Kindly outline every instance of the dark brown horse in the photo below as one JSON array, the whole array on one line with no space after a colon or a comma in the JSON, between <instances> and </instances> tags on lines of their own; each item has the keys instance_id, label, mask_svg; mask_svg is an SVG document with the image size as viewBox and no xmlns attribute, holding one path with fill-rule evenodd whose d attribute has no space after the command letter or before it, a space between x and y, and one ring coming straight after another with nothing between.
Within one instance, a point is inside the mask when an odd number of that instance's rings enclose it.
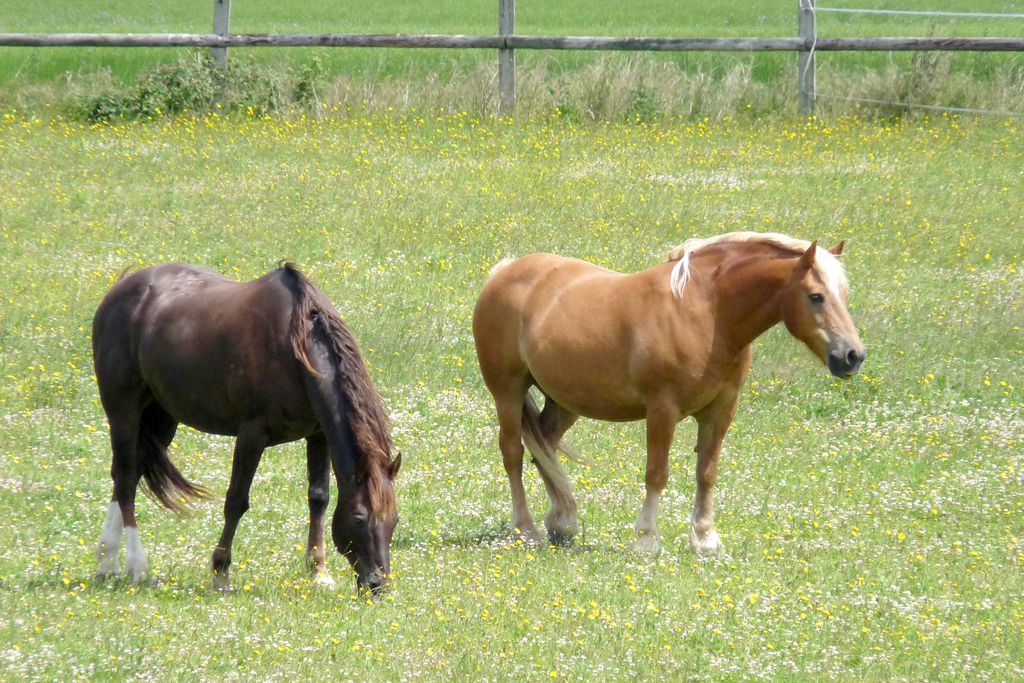
<instances>
[{"instance_id":1,"label":"dark brown horse","mask_svg":"<svg viewBox=\"0 0 1024 683\"><path fill-rule=\"evenodd\" d=\"M225 526L212 557L213 586L228 589L232 542L239 522L249 505L249 488L265 447L306 439L310 523L306 555L316 583L333 585L326 566L324 532L332 466L340 494L331 525L334 544L356 570L358 587L376 591L387 585L390 575L390 542L398 517L391 483L400 468L400 455L393 459L387 418L354 339L332 303L290 263L254 281L238 284L210 270L172 263L142 270L120 280L104 298L93 319L93 344L96 378L111 434L113 495L98 550L99 576L119 575L118 552L123 528L126 539L126 568L135 582L149 569L136 524L135 495L141 477L156 500L177 512L186 498L206 493L184 478L166 454L179 422L208 433L237 436L224 510Z\"/></svg>"},{"instance_id":2,"label":"dark brown horse","mask_svg":"<svg viewBox=\"0 0 1024 683\"><path fill-rule=\"evenodd\" d=\"M859 369L866 353L846 308L847 278L838 258L842 244L830 253L813 243L778 234L740 232L687 241L672 251L666 262L636 274L620 274L577 260L541 253L499 263L484 286L474 312L473 329L482 375L495 403L499 424L499 445L511 487L513 528L530 541L540 537L528 508L521 476L525 439L553 504L545 521L549 538L556 543L570 539L577 530L577 509L568 478L556 456L564 434L580 416L617 421L647 419L646 497L636 525L636 549L654 552L658 547L656 516L659 499L667 481L669 452L677 422L691 415L698 421L696 478L697 486L690 533L691 546L700 554L714 554L722 548L714 523L712 495L721 443L732 420L751 358L751 343L761 334L780 321L839 377L848 378ZM546 398L540 412L527 391L535 385Z\"/></svg>"}]
</instances>

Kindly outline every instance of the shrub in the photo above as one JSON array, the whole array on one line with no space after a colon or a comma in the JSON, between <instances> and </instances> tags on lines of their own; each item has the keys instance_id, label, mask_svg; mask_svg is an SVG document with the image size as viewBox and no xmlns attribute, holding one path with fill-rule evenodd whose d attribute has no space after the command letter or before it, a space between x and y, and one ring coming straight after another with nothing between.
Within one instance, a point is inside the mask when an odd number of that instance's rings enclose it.
<instances>
[{"instance_id":1,"label":"shrub","mask_svg":"<svg viewBox=\"0 0 1024 683\"><path fill-rule=\"evenodd\" d=\"M88 94L79 98L76 108L79 115L93 122L117 119L144 119L187 112L204 113L219 109L261 115L293 107L310 108L318 104L318 91L322 90L323 69L317 59L297 70L285 67L273 68L235 57L224 67L218 66L208 54L193 52L183 56L173 63L159 66L143 73L134 84L128 86L112 84L105 87L97 94Z\"/></svg>"}]
</instances>

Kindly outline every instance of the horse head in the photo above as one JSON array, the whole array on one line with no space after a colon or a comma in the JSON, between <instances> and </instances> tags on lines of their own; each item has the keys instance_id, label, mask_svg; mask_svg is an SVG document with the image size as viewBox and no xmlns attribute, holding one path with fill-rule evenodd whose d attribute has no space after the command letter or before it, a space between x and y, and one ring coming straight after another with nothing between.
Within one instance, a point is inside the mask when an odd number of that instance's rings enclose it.
<instances>
[{"instance_id":1,"label":"horse head","mask_svg":"<svg viewBox=\"0 0 1024 683\"><path fill-rule=\"evenodd\" d=\"M848 286L842 268L837 258L842 253L844 241L829 251L817 248L817 242L813 242L797 260L791 276L782 293L781 303L783 320L790 333L805 344L829 369L834 376L848 380L858 371L865 358L866 350L847 309Z\"/></svg>"},{"instance_id":2,"label":"horse head","mask_svg":"<svg viewBox=\"0 0 1024 683\"><path fill-rule=\"evenodd\" d=\"M357 474L348 482L339 482L339 500L332 519L332 537L338 551L344 555L357 575L357 584L360 590L369 590L374 596L385 590L391 583L390 548L393 533L398 521L398 517L392 485L401 465L400 454L381 471L367 474Z\"/></svg>"}]
</instances>

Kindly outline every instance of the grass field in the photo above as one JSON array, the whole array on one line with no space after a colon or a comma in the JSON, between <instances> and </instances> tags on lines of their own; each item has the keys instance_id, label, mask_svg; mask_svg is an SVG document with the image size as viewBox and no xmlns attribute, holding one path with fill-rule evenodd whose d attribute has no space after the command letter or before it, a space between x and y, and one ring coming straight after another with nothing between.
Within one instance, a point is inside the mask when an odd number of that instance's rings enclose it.
<instances>
[{"instance_id":1,"label":"grass field","mask_svg":"<svg viewBox=\"0 0 1024 683\"><path fill-rule=\"evenodd\" d=\"M562 99L580 99L579 89L608 98L601 88L648 91L647 98L657 100L656 112L686 113L692 102L730 92L729 102L698 107L697 118L746 108L791 111L795 108L795 55L786 53L750 55L713 53L639 54L518 51L521 105L531 110L557 107ZM496 57L488 50L257 49L234 50L235 59L250 59L271 65L302 64L315 57L323 64L330 85L323 97L331 102L369 99L395 109L409 109L408 100L433 103L440 91L451 91L441 100L448 110L493 109L495 96L479 104L479 90L495 91ZM836 53L818 55L818 91L830 95L1016 111L1024 110L1024 65L1019 54L947 54L940 57L893 53ZM517 4L517 31L523 34L653 36L793 36L796 32L796 2L680 2L652 0L624 3L520 0ZM286 1L248 0L233 3L231 28L238 33L496 33L498 4L491 0L455 0L390 2L354 7ZM134 80L139 73L182 56L185 50L101 48L0 48L0 109L41 110L57 102ZM210 32L212 25L212 0L141 3L66 0L48 3L24 3L0 11L0 30L16 32ZM839 14L821 12L818 21L820 36L1024 36L1024 19ZM969 9L983 13L1024 14L1024 1L978 0ZM963 3L956 0L906 0L898 7L911 10L964 11ZM835 0L826 6L868 8L892 7L881 0ZM851 112L855 105L842 100L822 100L823 111ZM609 118L608 106L595 108L592 118Z\"/></svg>"},{"instance_id":2,"label":"grass field","mask_svg":"<svg viewBox=\"0 0 1024 683\"><path fill-rule=\"evenodd\" d=\"M497 121L464 115L302 119L205 117L94 127L6 114L0 125L0 514L0 679L105 679L568 679L1009 680L1024 677L1024 421L1023 412L1024 128L1016 121L938 118L891 124L843 120L578 125L568 121ZM570 465L585 530L574 549L526 548L511 542L507 486L497 450L491 406L476 369L468 319L487 268L501 258L545 249L629 271L654 263L685 237L740 229L777 230L830 244L846 237L852 313L870 353L863 373L840 384L780 328L756 342L754 366L723 454L717 491L718 524L729 555L698 562L687 547L687 524L693 487L692 424L679 428L660 524L663 551L653 559L628 550L642 497L643 425L581 422L568 437L595 465ZM93 552L109 494L109 445L91 371L89 324L98 301L123 268L177 260L210 266L241 280L261 275L283 257L297 260L340 307L358 337L389 408L404 462L397 493L402 516L392 551L397 588L375 605L358 596L343 559L331 556L340 591L313 591L301 565L306 516L303 453L298 445L276 448L263 461L235 547L234 594L212 592L206 567L219 529L232 441L181 430L172 456L186 474L218 495L180 519L142 500L139 523L155 577L151 585L96 584ZM528 494L538 517L547 506L537 476L527 473Z\"/></svg>"}]
</instances>

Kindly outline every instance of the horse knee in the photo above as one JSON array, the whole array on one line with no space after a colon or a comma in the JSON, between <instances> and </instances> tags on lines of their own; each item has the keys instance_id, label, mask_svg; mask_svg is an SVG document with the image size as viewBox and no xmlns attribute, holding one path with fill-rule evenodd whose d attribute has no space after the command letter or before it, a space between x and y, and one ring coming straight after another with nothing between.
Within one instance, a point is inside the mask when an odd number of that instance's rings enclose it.
<instances>
[{"instance_id":1,"label":"horse knee","mask_svg":"<svg viewBox=\"0 0 1024 683\"><path fill-rule=\"evenodd\" d=\"M499 437L499 446L503 459L507 470L510 466L516 466L521 467L525 452L525 448L519 435L514 436L503 434Z\"/></svg>"},{"instance_id":2,"label":"horse knee","mask_svg":"<svg viewBox=\"0 0 1024 683\"><path fill-rule=\"evenodd\" d=\"M645 476L645 487L646 491L660 493L666 488L668 477L667 462L665 467L661 467L654 469L648 469Z\"/></svg>"},{"instance_id":3,"label":"horse knee","mask_svg":"<svg viewBox=\"0 0 1024 683\"><path fill-rule=\"evenodd\" d=\"M316 485L308 487L308 502L311 513L317 516L321 516L326 510L329 503L329 488L325 486Z\"/></svg>"},{"instance_id":4,"label":"horse knee","mask_svg":"<svg viewBox=\"0 0 1024 683\"><path fill-rule=\"evenodd\" d=\"M712 467L702 469L697 472L696 479L699 488L703 490L714 488L717 478L717 468L712 466Z\"/></svg>"}]
</instances>

